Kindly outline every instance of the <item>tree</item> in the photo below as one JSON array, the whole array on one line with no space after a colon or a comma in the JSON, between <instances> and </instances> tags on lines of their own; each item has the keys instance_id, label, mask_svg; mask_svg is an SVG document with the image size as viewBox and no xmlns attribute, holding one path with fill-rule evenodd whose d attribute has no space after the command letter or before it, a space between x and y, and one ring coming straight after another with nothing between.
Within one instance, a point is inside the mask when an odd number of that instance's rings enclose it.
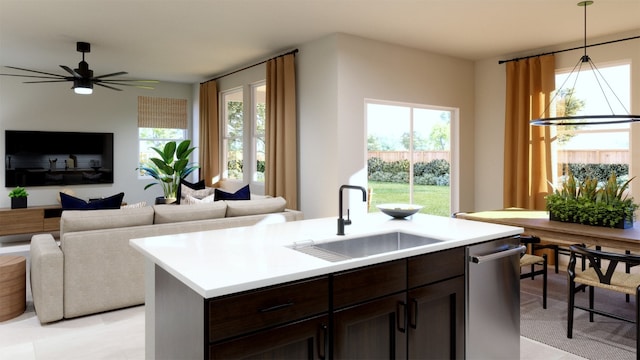
<instances>
[{"instance_id":1,"label":"tree","mask_svg":"<svg viewBox=\"0 0 640 360\"><path fill-rule=\"evenodd\" d=\"M413 136L413 150L427 150L428 146L428 140L423 138L418 132L414 131ZM401 142L404 148L408 150L410 147L410 134L407 132L403 133L401 138Z\"/></svg>"},{"instance_id":2,"label":"tree","mask_svg":"<svg viewBox=\"0 0 640 360\"><path fill-rule=\"evenodd\" d=\"M437 150L446 150L448 147L450 135L450 130L449 123L440 122L434 125L429 136L428 144L430 149Z\"/></svg>"},{"instance_id":3,"label":"tree","mask_svg":"<svg viewBox=\"0 0 640 360\"><path fill-rule=\"evenodd\" d=\"M558 99L556 102L556 113L558 117L563 116L574 116L585 107L585 101L574 96L575 91L574 87L569 89L560 89L557 95ZM575 131L583 127L583 125L567 125L563 126L558 126L558 131L557 140L559 145L565 144L576 135Z\"/></svg>"},{"instance_id":4,"label":"tree","mask_svg":"<svg viewBox=\"0 0 640 360\"><path fill-rule=\"evenodd\" d=\"M227 112L228 116L227 123L227 136L233 140L230 144L230 151L242 151L243 125L243 102L239 101L227 101Z\"/></svg>"}]
</instances>

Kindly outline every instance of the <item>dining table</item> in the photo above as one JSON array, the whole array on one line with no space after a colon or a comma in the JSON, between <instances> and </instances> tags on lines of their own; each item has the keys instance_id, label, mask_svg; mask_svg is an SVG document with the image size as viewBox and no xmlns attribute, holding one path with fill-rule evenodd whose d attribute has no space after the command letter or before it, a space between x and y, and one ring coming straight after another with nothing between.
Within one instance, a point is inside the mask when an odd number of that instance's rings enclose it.
<instances>
[{"instance_id":1,"label":"dining table","mask_svg":"<svg viewBox=\"0 0 640 360\"><path fill-rule=\"evenodd\" d=\"M550 220L548 211L529 210L513 208L488 211L470 212L461 212L454 214L456 218L520 227L524 229L524 234L539 237L545 243L561 246L566 248L574 244L583 244L592 246L640 253L640 223L634 222L633 227L625 229L588 225Z\"/></svg>"}]
</instances>

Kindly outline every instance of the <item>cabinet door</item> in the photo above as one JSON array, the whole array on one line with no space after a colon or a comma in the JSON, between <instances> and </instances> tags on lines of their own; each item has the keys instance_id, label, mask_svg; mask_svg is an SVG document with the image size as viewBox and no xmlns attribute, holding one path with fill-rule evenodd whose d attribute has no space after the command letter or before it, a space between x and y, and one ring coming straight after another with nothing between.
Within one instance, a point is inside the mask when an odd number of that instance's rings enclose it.
<instances>
[{"instance_id":1,"label":"cabinet door","mask_svg":"<svg viewBox=\"0 0 640 360\"><path fill-rule=\"evenodd\" d=\"M260 332L210 346L208 359L326 359L328 348L328 315L318 317Z\"/></svg>"},{"instance_id":2,"label":"cabinet door","mask_svg":"<svg viewBox=\"0 0 640 360\"><path fill-rule=\"evenodd\" d=\"M407 327L406 310L406 293L403 293L386 297L334 312L333 345L334 359L401 359L406 358L406 331Z\"/></svg>"},{"instance_id":3,"label":"cabinet door","mask_svg":"<svg viewBox=\"0 0 640 360\"><path fill-rule=\"evenodd\" d=\"M464 355L464 293L465 285L463 275L449 280L417 288L408 292L408 348L409 359L462 359Z\"/></svg>"}]
</instances>

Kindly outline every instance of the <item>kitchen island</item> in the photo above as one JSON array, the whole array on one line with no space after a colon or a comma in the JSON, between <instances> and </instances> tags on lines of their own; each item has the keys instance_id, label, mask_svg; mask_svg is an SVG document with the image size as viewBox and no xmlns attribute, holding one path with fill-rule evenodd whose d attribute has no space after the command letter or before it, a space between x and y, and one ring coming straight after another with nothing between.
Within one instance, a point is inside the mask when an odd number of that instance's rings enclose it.
<instances>
[{"instance_id":1,"label":"kitchen island","mask_svg":"<svg viewBox=\"0 0 640 360\"><path fill-rule=\"evenodd\" d=\"M346 236L336 236L336 218L329 218L280 223L276 217L256 226L135 239L130 243L147 258L146 335L146 358L219 358L253 355L249 350L255 348L281 356L298 357L296 344L301 341L305 358L338 358L362 353L344 347L344 342L358 346L349 334L365 319L393 323L398 333L389 334L389 355L405 357L419 341L411 341L411 332L420 316L425 316L412 292L448 309L446 328L436 329L434 336L444 332L451 345L445 350L459 358L464 357L465 285L466 248L472 245L520 235L522 228L418 214L407 220L396 220L382 214L373 214L353 221L346 229ZM296 244L322 243L396 232L438 240L425 245L333 262L295 250ZM366 323L364 331L373 331L372 323ZM362 333L361 339L372 338L372 333ZM381 327L383 332L389 330L388 324ZM375 349L377 344L362 344Z\"/></svg>"}]
</instances>

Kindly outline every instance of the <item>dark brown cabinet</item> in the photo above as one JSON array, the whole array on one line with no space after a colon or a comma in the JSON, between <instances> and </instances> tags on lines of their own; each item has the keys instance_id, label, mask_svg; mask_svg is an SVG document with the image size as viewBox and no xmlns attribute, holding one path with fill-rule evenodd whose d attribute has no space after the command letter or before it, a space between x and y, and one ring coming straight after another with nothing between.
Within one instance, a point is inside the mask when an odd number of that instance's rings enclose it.
<instances>
[{"instance_id":1,"label":"dark brown cabinet","mask_svg":"<svg viewBox=\"0 0 640 360\"><path fill-rule=\"evenodd\" d=\"M464 358L464 330L465 252L462 248L428 254L354 270L334 275L332 350L335 359L449 359Z\"/></svg>"},{"instance_id":2,"label":"dark brown cabinet","mask_svg":"<svg viewBox=\"0 0 640 360\"><path fill-rule=\"evenodd\" d=\"M328 359L328 327L329 323L328 316L325 315L282 326L221 342L209 347L209 359L324 359Z\"/></svg>"},{"instance_id":3,"label":"dark brown cabinet","mask_svg":"<svg viewBox=\"0 0 640 360\"><path fill-rule=\"evenodd\" d=\"M160 268L156 267L155 342L155 358L254 359L452 359L464 357L465 248L456 248L349 270L211 299L203 299L184 284Z\"/></svg>"},{"instance_id":4,"label":"dark brown cabinet","mask_svg":"<svg viewBox=\"0 0 640 360\"><path fill-rule=\"evenodd\" d=\"M462 359L465 355L464 340L465 328L465 248L455 248L449 250L417 256L408 259L408 277L409 289L407 297L408 321L408 359Z\"/></svg>"},{"instance_id":5,"label":"dark brown cabinet","mask_svg":"<svg viewBox=\"0 0 640 360\"><path fill-rule=\"evenodd\" d=\"M410 290L408 294L408 359L464 359L464 289L465 285L463 275L455 278Z\"/></svg>"},{"instance_id":6,"label":"dark brown cabinet","mask_svg":"<svg viewBox=\"0 0 640 360\"><path fill-rule=\"evenodd\" d=\"M406 358L407 351L406 324L406 300L405 293L401 293L333 312L333 359L401 359Z\"/></svg>"}]
</instances>

